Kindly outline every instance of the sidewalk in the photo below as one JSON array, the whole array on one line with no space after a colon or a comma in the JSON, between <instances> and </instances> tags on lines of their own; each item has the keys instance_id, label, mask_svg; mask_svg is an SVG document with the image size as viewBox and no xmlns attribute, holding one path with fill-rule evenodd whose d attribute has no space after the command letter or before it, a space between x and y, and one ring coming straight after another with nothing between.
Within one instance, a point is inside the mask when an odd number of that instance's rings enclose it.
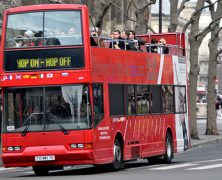
<instances>
[{"instance_id":1,"label":"sidewalk","mask_svg":"<svg viewBox=\"0 0 222 180\"><path fill-rule=\"evenodd\" d=\"M206 119L197 119L197 124L198 132L200 140L195 140L191 139L191 142L192 148L200 146L211 143L222 141L222 115L220 119L217 119L217 127L219 131L220 135L204 135L206 130ZM1 147L0 150L0 167L2 166L1 151ZM1 144L1 140L0 138L0 142Z\"/></svg>"},{"instance_id":2,"label":"sidewalk","mask_svg":"<svg viewBox=\"0 0 222 180\"><path fill-rule=\"evenodd\" d=\"M197 119L197 124L198 132L200 140L197 140L191 139L191 142L192 148L206 144L209 144L210 143L222 141L222 115L221 117L217 119L217 127L220 134L221 135L205 135L206 129L206 119Z\"/></svg>"}]
</instances>

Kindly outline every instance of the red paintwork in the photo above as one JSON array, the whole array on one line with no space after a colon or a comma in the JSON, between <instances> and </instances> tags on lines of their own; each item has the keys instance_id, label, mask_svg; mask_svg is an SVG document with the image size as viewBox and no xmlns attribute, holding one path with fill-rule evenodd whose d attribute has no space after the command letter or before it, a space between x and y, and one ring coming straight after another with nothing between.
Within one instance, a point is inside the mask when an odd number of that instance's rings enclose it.
<instances>
[{"instance_id":1,"label":"red paintwork","mask_svg":"<svg viewBox=\"0 0 222 180\"><path fill-rule=\"evenodd\" d=\"M108 87L108 83L135 84L157 84L160 62L160 55L156 54L118 50L94 47L89 47L89 35L88 14L86 6L76 5L38 5L36 6L27 6L6 10L5 17L11 13L43 10L64 9L82 9L84 45L85 68L80 70L54 71L46 71L11 73L4 72L3 67L3 45L0 51L0 60L1 78L5 76L26 75L38 76L41 74L53 73L55 77L40 79L30 78L19 80L9 80L1 81L1 86L4 93L4 88L8 87L37 86L83 83L102 82L104 90L104 105L105 117L95 129L80 131L70 131L70 135L64 135L61 131L47 132L29 132L26 136L22 137L20 133L11 133L2 135L2 146L22 146L21 152L15 153L3 152L3 162L5 167L22 166L49 165L87 164L96 164L111 163L113 160L113 144L117 133L122 136L124 143L124 160L149 157L149 156L162 155L165 153L165 137L167 129L171 130L174 141L174 151L176 151L175 119L175 115L171 114L165 115L130 116L110 117ZM165 59L163 69L162 84L173 85L173 68L171 55L165 55ZM93 149L72 150L69 146L72 143L93 143ZM33 158L37 155L56 155L56 161L48 162L35 162ZM6 23L6 17L3 23L3 35L2 44L4 44L4 38ZM60 76L62 72L68 72L69 76L64 77ZM164 36L169 43L173 34L171 34L168 39L168 35ZM105 132L106 136L100 135ZM184 43L182 40L182 45L184 48ZM147 35L142 37L148 37Z\"/></svg>"}]
</instances>

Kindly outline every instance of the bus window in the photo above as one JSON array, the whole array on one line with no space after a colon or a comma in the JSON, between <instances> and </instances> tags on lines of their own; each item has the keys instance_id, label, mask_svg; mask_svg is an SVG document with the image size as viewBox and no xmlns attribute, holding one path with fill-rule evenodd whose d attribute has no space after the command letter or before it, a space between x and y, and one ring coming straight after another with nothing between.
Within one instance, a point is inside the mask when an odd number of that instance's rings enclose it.
<instances>
[{"instance_id":1,"label":"bus window","mask_svg":"<svg viewBox=\"0 0 222 180\"><path fill-rule=\"evenodd\" d=\"M186 111L186 91L185 86L175 86L175 112L178 113L185 113Z\"/></svg>"},{"instance_id":2,"label":"bus window","mask_svg":"<svg viewBox=\"0 0 222 180\"><path fill-rule=\"evenodd\" d=\"M59 130L61 126L68 130L83 129L87 129L91 128L92 123L91 118L91 110L89 102L89 98L88 87L85 85L76 85L72 86L63 86L30 88L26 88L10 89L6 90L5 103L6 103L5 110L5 116L6 120L4 124L4 132L22 132L28 127L28 131Z\"/></svg>"},{"instance_id":3,"label":"bus window","mask_svg":"<svg viewBox=\"0 0 222 180\"><path fill-rule=\"evenodd\" d=\"M36 12L34 13L29 13L13 14L8 16L8 20L6 32L6 36L5 47L8 48L13 48L26 47L31 46L31 43L33 43L35 34L33 33L36 32L36 33L42 31L43 33L43 13L41 12Z\"/></svg>"},{"instance_id":4,"label":"bus window","mask_svg":"<svg viewBox=\"0 0 222 180\"><path fill-rule=\"evenodd\" d=\"M118 84L110 84L109 87L109 98L110 114L111 116L118 115L123 115L125 114L124 103L124 85Z\"/></svg>"},{"instance_id":5,"label":"bus window","mask_svg":"<svg viewBox=\"0 0 222 180\"><path fill-rule=\"evenodd\" d=\"M43 93L42 88L23 88L21 89L10 89L6 91L5 102L6 102L5 111L5 115L6 121L4 127L4 131L7 132L21 132L26 128L24 127L30 126L29 130L34 131L39 131L43 130Z\"/></svg>"},{"instance_id":6,"label":"bus window","mask_svg":"<svg viewBox=\"0 0 222 180\"><path fill-rule=\"evenodd\" d=\"M80 11L51 11L47 12L39 12L27 13L13 14L8 16L8 20L6 32L6 37L5 48L20 48L46 46L56 46L63 45L61 46L72 45L82 45L82 32L81 19L81 15Z\"/></svg>"},{"instance_id":7,"label":"bus window","mask_svg":"<svg viewBox=\"0 0 222 180\"><path fill-rule=\"evenodd\" d=\"M152 109L152 113L161 113L161 86L156 85L152 85L151 87L152 93L151 103Z\"/></svg>"},{"instance_id":8,"label":"bus window","mask_svg":"<svg viewBox=\"0 0 222 180\"><path fill-rule=\"evenodd\" d=\"M44 38L45 36L46 45L50 45L48 46L55 45L82 45L82 33L81 24L80 11L53 11L49 12L46 12L45 15L45 28L44 26L45 31Z\"/></svg>"},{"instance_id":9,"label":"bus window","mask_svg":"<svg viewBox=\"0 0 222 180\"><path fill-rule=\"evenodd\" d=\"M101 84L93 84L93 98L94 114L94 120L95 126L99 124L99 122L103 119L104 115L104 111L103 98L103 85Z\"/></svg>"},{"instance_id":10,"label":"bus window","mask_svg":"<svg viewBox=\"0 0 222 180\"><path fill-rule=\"evenodd\" d=\"M91 127L91 112L89 104L89 100L88 87L83 85L76 85L72 86L52 87L46 88L46 118L47 122L46 122L48 131L49 130L53 130L58 129L58 124L63 126L66 129L87 129Z\"/></svg>"},{"instance_id":11,"label":"bus window","mask_svg":"<svg viewBox=\"0 0 222 180\"><path fill-rule=\"evenodd\" d=\"M162 86L161 90L162 104L162 112L165 113L174 113L174 97L173 86Z\"/></svg>"},{"instance_id":12,"label":"bus window","mask_svg":"<svg viewBox=\"0 0 222 180\"><path fill-rule=\"evenodd\" d=\"M135 86L133 85L129 85L128 88L128 105L127 112L128 110L128 115L131 115L136 114L136 105L135 90Z\"/></svg>"},{"instance_id":13,"label":"bus window","mask_svg":"<svg viewBox=\"0 0 222 180\"><path fill-rule=\"evenodd\" d=\"M148 85L138 85L137 88L137 100L138 114L148 114L150 111L150 106L149 102L150 98L150 89Z\"/></svg>"}]
</instances>

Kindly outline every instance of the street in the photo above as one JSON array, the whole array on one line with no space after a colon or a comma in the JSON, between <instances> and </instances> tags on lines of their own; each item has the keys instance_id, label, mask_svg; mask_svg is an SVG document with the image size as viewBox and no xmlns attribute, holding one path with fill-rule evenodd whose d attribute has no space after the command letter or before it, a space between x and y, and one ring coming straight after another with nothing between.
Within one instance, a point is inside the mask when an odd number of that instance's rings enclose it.
<instances>
[{"instance_id":1,"label":"street","mask_svg":"<svg viewBox=\"0 0 222 180\"><path fill-rule=\"evenodd\" d=\"M63 171L56 171L52 172L47 176L41 177L35 176L31 168L9 168L11 169L0 168L0 180L11 179L16 178L17 180L32 179L32 180L37 179L61 179L65 180L72 179L82 179L100 180L123 179L131 180L140 179L161 179L168 180L177 179L184 180L191 179L212 180L216 180L220 179L222 167L222 142L217 143L209 144L192 149L180 154L176 154L173 163L169 165L160 163L154 164L148 164L146 160L141 160L129 162L125 164L125 167L122 171L114 172L109 171L105 168L89 166L78 166L72 168L68 167Z\"/></svg>"}]
</instances>

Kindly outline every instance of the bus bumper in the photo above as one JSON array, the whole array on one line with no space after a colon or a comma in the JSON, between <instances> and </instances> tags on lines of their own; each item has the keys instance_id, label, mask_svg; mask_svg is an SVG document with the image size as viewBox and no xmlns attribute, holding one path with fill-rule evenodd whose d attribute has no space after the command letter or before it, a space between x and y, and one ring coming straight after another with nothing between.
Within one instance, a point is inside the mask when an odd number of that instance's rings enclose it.
<instances>
[{"instance_id":1,"label":"bus bumper","mask_svg":"<svg viewBox=\"0 0 222 180\"><path fill-rule=\"evenodd\" d=\"M18 167L37 166L55 166L68 165L89 164L94 164L94 150L92 149L80 149L68 150L63 146L56 146L50 147L44 146L46 147L30 147L26 148L23 152L14 153L16 152L7 152L2 154L2 160L5 167ZM55 158L52 160L43 160L45 159L39 161L35 159L38 156L42 157L46 157L50 156Z\"/></svg>"}]
</instances>

